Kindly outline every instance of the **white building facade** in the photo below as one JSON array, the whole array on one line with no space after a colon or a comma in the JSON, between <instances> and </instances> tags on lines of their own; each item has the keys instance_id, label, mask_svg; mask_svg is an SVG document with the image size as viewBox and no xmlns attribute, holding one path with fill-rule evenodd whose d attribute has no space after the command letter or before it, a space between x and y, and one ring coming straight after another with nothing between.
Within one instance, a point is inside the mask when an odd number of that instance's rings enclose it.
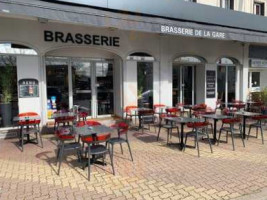
<instances>
[{"instance_id":1,"label":"white building facade","mask_svg":"<svg viewBox=\"0 0 267 200\"><path fill-rule=\"evenodd\" d=\"M191 104L204 103L215 109L217 98L229 103L232 99L246 101L252 86L249 80L254 72L261 72L253 74L253 80L259 79L260 83L255 83L255 87L260 88L267 86L267 69L263 58L259 57L251 60L250 55L257 55L258 48L261 44L253 43L231 39L236 33L231 32L229 27L224 30L220 27L196 25L200 28L188 26L173 26L160 19L159 24L160 29L154 32L135 30L135 25L143 29L141 22L144 18L150 20L150 17L140 16L133 20L131 14L118 14L118 19L102 16L96 8L90 8L90 11L94 11L94 23L101 23L98 17L111 26L90 24L86 22L74 23L70 21L56 20L21 14L12 14L12 6L8 6L0 11L0 42L2 46L0 56L3 64L7 55L15 58L17 85L17 113L33 111L39 113L42 117L43 126L51 119L51 113L60 108L72 108L76 104L86 108L92 118L111 116L122 116L125 106L143 104L150 107L156 104L164 104L168 106L173 106L179 103ZM127 21L128 28L124 28L124 24L117 24L120 28L112 25L120 20ZM35 50L29 53L14 50L18 49L26 51L26 47ZM80 6L74 5L64 5L64 8L69 9ZM250 31L244 31L242 38L249 37ZM265 33L259 32L259 37L265 38ZM141 87L147 87L147 95L141 93L145 90ZM23 86L22 82L30 83L27 88ZM87 8L82 7L80 15L85 15L82 10ZM254 54L250 51L254 44ZM137 99L142 95L143 102ZM63 11L57 10L59 16ZM47 2L47 6L54 5ZM8 4L3 1L2 5Z\"/></svg>"}]
</instances>

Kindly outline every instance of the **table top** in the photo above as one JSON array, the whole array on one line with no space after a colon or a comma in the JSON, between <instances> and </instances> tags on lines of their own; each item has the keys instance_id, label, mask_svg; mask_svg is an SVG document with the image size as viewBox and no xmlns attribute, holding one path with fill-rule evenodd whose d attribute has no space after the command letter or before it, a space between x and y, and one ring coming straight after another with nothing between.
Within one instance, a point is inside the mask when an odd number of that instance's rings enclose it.
<instances>
[{"instance_id":1,"label":"table top","mask_svg":"<svg viewBox=\"0 0 267 200\"><path fill-rule=\"evenodd\" d=\"M83 136L95 134L99 134L112 132L115 129L104 125L92 126L84 125L86 126L78 127L74 127L74 133L78 135Z\"/></svg>"},{"instance_id":2,"label":"table top","mask_svg":"<svg viewBox=\"0 0 267 200\"><path fill-rule=\"evenodd\" d=\"M163 119L167 120L182 124L184 124L192 122L201 122L205 120L196 118L183 117L166 117Z\"/></svg>"},{"instance_id":3,"label":"table top","mask_svg":"<svg viewBox=\"0 0 267 200\"><path fill-rule=\"evenodd\" d=\"M41 120L41 118L38 114L37 116L25 116L21 117L19 116L13 117L13 121L18 122L18 121L22 121L37 120Z\"/></svg>"},{"instance_id":4,"label":"table top","mask_svg":"<svg viewBox=\"0 0 267 200\"><path fill-rule=\"evenodd\" d=\"M261 115L261 113L257 113L251 112L242 111L240 112L236 112L234 113L235 115L244 116L250 117L257 116Z\"/></svg>"},{"instance_id":5,"label":"table top","mask_svg":"<svg viewBox=\"0 0 267 200\"><path fill-rule=\"evenodd\" d=\"M232 116L223 115L215 114L208 114L204 115L201 115L205 118L207 118L220 120L230 118L232 118Z\"/></svg>"},{"instance_id":6,"label":"table top","mask_svg":"<svg viewBox=\"0 0 267 200\"><path fill-rule=\"evenodd\" d=\"M52 118L65 117L74 117L75 116L74 112L57 112L52 114Z\"/></svg>"}]
</instances>

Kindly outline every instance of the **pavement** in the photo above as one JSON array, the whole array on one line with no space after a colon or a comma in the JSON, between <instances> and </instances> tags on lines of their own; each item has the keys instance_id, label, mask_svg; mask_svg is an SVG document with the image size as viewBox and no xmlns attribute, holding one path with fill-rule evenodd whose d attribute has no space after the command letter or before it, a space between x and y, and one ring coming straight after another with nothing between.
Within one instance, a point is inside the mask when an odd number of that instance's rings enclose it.
<instances>
[{"instance_id":1,"label":"pavement","mask_svg":"<svg viewBox=\"0 0 267 200\"><path fill-rule=\"evenodd\" d=\"M91 199L161 199L204 200L214 199L259 200L267 199L267 140L265 145L261 145L261 138L251 137L246 143L245 149L240 138L235 138L236 150L232 150L231 140L227 143L222 142L219 146L213 145L213 153L210 153L209 145L204 140L200 142L200 159L197 155L197 150L193 148L187 148L185 152L180 151L177 147L178 138L174 132L171 141L173 145L166 145L166 132L162 131L159 142L155 139L157 135L151 127L151 131L147 130L143 133L139 131L129 131L129 135L134 161L132 162L126 145L123 146L124 151L122 155L120 146L116 146L114 158L116 175L113 175L109 160L107 157L107 166L96 165L92 166L91 181L87 181L87 170L83 170L75 155L70 154L65 157L62 165L60 177L57 173L55 153L56 147L56 141L53 134L43 134L44 148L34 144L26 144L22 153L17 145L18 139L14 138L0 140L0 200L19 200L64 199L68 200ZM193 140L189 139L189 144L193 145ZM111 120L102 123L112 124ZM117 133L112 133L114 137Z\"/></svg>"}]
</instances>

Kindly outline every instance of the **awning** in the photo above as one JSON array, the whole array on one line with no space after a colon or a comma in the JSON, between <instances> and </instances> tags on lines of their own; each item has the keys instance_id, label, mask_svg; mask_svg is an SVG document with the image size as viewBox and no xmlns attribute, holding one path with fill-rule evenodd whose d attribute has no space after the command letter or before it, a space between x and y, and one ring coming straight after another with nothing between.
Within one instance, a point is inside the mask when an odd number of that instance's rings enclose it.
<instances>
[{"instance_id":1,"label":"awning","mask_svg":"<svg viewBox=\"0 0 267 200\"><path fill-rule=\"evenodd\" d=\"M30 17L43 18L64 23L70 23L100 27L114 27L122 30L146 32L151 33L158 33L174 35L179 35L191 37L207 38L211 39L228 40L250 43L267 43L267 33L224 27L223 26L207 25L198 23L167 19L159 17L152 17L107 11L95 8L66 5L62 5L48 2L27 0L0 0L0 14L16 16L26 16Z\"/></svg>"}]
</instances>

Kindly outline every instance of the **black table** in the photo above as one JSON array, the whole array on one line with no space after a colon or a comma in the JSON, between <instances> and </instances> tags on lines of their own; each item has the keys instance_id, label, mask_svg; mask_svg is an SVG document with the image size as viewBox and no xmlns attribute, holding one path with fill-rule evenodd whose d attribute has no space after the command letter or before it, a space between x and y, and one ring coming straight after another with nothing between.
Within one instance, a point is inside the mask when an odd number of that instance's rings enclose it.
<instances>
[{"instance_id":1,"label":"black table","mask_svg":"<svg viewBox=\"0 0 267 200\"><path fill-rule=\"evenodd\" d=\"M213 133L213 138L212 142L215 143L216 143L217 139L216 135L217 133L217 121L220 120L226 119L229 118L233 118L230 116L224 115L212 114L208 114L206 115L202 115L202 117L204 117L206 119L213 119L214 121L214 125L213 130L214 128Z\"/></svg>"},{"instance_id":2,"label":"black table","mask_svg":"<svg viewBox=\"0 0 267 200\"><path fill-rule=\"evenodd\" d=\"M192 111L193 105L184 105L183 108L185 109L189 109L189 116L191 119L192 115Z\"/></svg>"},{"instance_id":3,"label":"black table","mask_svg":"<svg viewBox=\"0 0 267 200\"><path fill-rule=\"evenodd\" d=\"M179 144L180 150L182 150L184 146L184 140L183 142L184 134L184 125L191 122L199 122L203 120L196 118L180 117L165 117L164 119L168 121L174 122L180 124L181 126L181 142Z\"/></svg>"},{"instance_id":4,"label":"black table","mask_svg":"<svg viewBox=\"0 0 267 200\"><path fill-rule=\"evenodd\" d=\"M252 117L261 115L260 113L248 112L235 112L234 114L238 116L242 116L243 118L243 138L247 137L246 136L246 119Z\"/></svg>"}]
</instances>

